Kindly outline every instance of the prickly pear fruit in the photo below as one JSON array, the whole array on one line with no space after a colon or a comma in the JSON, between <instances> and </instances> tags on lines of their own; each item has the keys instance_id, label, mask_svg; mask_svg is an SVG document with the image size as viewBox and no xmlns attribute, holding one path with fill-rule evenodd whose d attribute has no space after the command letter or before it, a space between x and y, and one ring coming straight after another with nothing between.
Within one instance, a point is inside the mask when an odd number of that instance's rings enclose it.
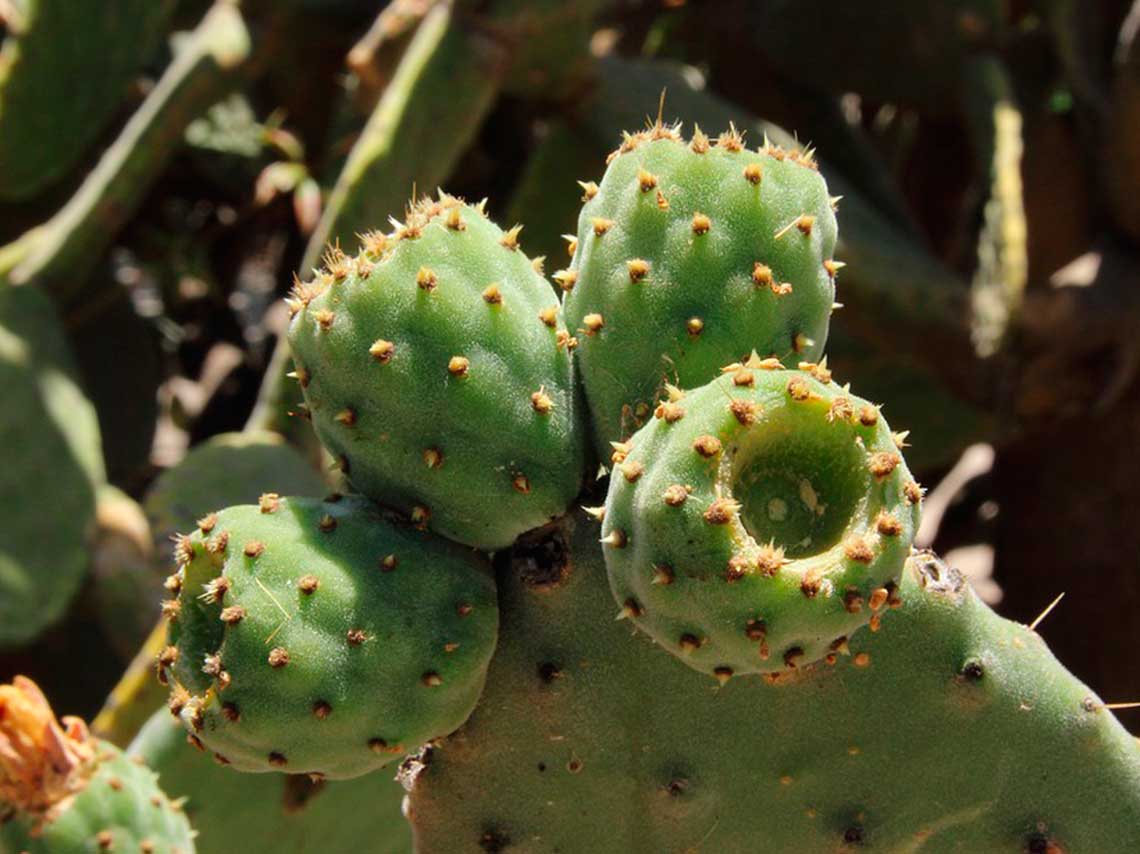
<instances>
[{"instance_id":1,"label":"prickly pear fruit","mask_svg":"<svg viewBox=\"0 0 1140 854\"><path fill-rule=\"evenodd\" d=\"M202 518L195 533L177 543L178 572L167 583L176 597L163 604L170 621L169 644L158 657L159 672L171 685L170 710L181 718L196 742L239 770L315 774L333 779L357 776L387 764L428 739L448 733L464 722L480 695L498 630L494 580L481 557L384 515L360 497L322 501L269 495L256 506L235 506Z\"/></svg>"},{"instance_id":2,"label":"prickly pear fruit","mask_svg":"<svg viewBox=\"0 0 1140 854\"><path fill-rule=\"evenodd\" d=\"M723 681L736 674L779 671L830 658L846 648L847 638L864 624L878 630L881 610L897 603L896 586L918 525L920 493L878 408L832 382L827 366L804 363L803 370L782 370L778 361L753 358L727 367L722 378L687 394L670 386L670 399L657 407L654 418L627 443L618 445L604 511L603 540L610 583L623 614L686 663Z\"/></svg>"},{"instance_id":3,"label":"prickly pear fruit","mask_svg":"<svg viewBox=\"0 0 1140 854\"><path fill-rule=\"evenodd\" d=\"M129 759L115 747L91 736L82 720L67 717L58 722L41 690L29 679L17 675L11 684L0 685L0 851L24 854L60 854L64 852L143 852L147 854L194 854L193 834L184 813L158 788L156 774L140 762Z\"/></svg>"},{"instance_id":4,"label":"prickly pear fruit","mask_svg":"<svg viewBox=\"0 0 1140 854\"><path fill-rule=\"evenodd\" d=\"M583 458L569 355L573 342L564 329L555 293L518 247L518 228L504 232L477 207L441 193L440 201L422 200L390 235L372 233L355 259L333 249L315 280L295 289L289 336L308 409L320 441L337 457L354 487L374 500L410 513L418 522L464 544L489 549L507 546L519 535L561 513L576 494L582 477Z\"/></svg>"},{"instance_id":5,"label":"prickly pear fruit","mask_svg":"<svg viewBox=\"0 0 1140 854\"><path fill-rule=\"evenodd\" d=\"M578 359L599 447L632 434L650 416L665 382L690 388L711 381L720 366L755 351L793 365L800 359L815 359L823 352L834 295L836 221L827 188L809 152L787 151L767 143L759 150L749 150L735 129L712 141L697 129L687 145L676 129L658 123L648 130L629 136L612 156L600 186L587 182L571 266L553 276L566 290L566 325L579 336Z\"/></svg>"}]
</instances>

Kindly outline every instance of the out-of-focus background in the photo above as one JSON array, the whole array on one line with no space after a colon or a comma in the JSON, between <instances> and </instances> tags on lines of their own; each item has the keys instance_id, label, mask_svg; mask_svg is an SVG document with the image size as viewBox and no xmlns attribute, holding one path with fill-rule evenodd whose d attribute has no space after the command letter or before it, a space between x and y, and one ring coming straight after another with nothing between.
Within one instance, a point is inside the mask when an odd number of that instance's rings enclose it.
<instances>
[{"instance_id":1,"label":"out-of-focus background","mask_svg":"<svg viewBox=\"0 0 1140 854\"><path fill-rule=\"evenodd\" d=\"M893 426L911 430L907 460L929 490L921 538L964 571L1001 614L1030 623L1062 592L1066 596L1038 627L1058 656L1107 701L1140 700L1140 393L1140 4L1122 0L754 0L246 0L0 0L0 682L21 671L37 679L61 711L93 716L156 623L172 534L216 506L253 501L264 491L317 494L337 484L303 420L288 416L297 400L278 341L286 316L280 299L332 241L355 246L355 234L400 218L413 190L488 199L488 213L504 225L523 222L522 248L555 270L567 263L562 233L575 231L581 180L597 179L622 133L658 116L716 134L733 122L752 144L795 139L815 148L832 193L840 196L839 301L828 348L830 366L862 396L882 401ZM1124 723L1140 730L1140 713L1121 711Z\"/></svg>"}]
</instances>

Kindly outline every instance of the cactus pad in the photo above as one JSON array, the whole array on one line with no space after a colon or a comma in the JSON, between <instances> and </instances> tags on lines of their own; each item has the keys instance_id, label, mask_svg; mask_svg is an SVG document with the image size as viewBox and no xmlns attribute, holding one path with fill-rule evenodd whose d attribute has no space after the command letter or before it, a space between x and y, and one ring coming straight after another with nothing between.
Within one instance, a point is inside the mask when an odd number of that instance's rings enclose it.
<instances>
[{"instance_id":1,"label":"cactus pad","mask_svg":"<svg viewBox=\"0 0 1140 854\"><path fill-rule=\"evenodd\" d=\"M508 545L520 534L561 513L579 489L583 462L569 352L574 343L564 330L555 293L517 246L517 228L503 232L477 208L441 194L440 201L420 201L391 235L370 234L355 259L333 250L314 282L295 289L289 335L309 413L321 442L337 457L353 486L374 500L408 512L419 523L467 545L490 549Z\"/></svg>"},{"instance_id":2,"label":"cactus pad","mask_svg":"<svg viewBox=\"0 0 1140 854\"><path fill-rule=\"evenodd\" d=\"M148 854L194 854L193 835L185 815L157 786L155 774L143 764L130 760L113 746L90 736L82 720L70 717L57 722L44 696L31 680L17 676L12 684L0 686L0 850L28 854L61 854L65 852L144 852Z\"/></svg>"},{"instance_id":3,"label":"cactus pad","mask_svg":"<svg viewBox=\"0 0 1140 854\"><path fill-rule=\"evenodd\" d=\"M184 810L198 834L195 840L198 854L234 854L236 839L246 851L280 854L364 851L368 854L410 854L412 847L410 828L400 812L404 793L390 773L381 772L346 781L313 782L305 776L277 774L239 774L219 765L209 756L187 747L183 728L161 709L149 719L129 746L128 755L141 758L160 775L171 797L185 798Z\"/></svg>"},{"instance_id":4,"label":"cactus pad","mask_svg":"<svg viewBox=\"0 0 1140 854\"><path fill-rule=\"evenodd\" d=\"M75 164L111 118L127 92L129 81L156 45L174 4L168 0L107 0L96 4L62 0L16 0L0 4L0 24L8 31L0 48L0 198L18 199L32 195Z\"/></svg>"},{"instance_id":5,"label":"cactus pad","mask_svg":"<svg viewBox=\"0 0 1140 854\"><path fill-rule=\"evenodd\" d=\"M878 630L881 610L897 602L896 585L918 525L920 494L878 409L832 381L826 366L804 363L805 370L781 370L779 361L753 358L727 367L725 376L688 394L671 387L671 399L657 407L654 419L618 450L604 512L603 537L611 587L624 615L685 662L724 681L735 674L778 671L837 656L850 635L868 622Z\"/></svg>"},{"instance_id":6,"label":"cactus pad","mask_svg":"<svg viewBox=\"0 0 1140 854\"><path fill-rule=\"evenodd\" d=\"M910 560L900 580L902 606L885 615L882 633L861 632L835 666L812 664L776 681L741 677L720 688L615 621L594 525L583 520L560 547L521 549L499 575L503 629L484 697L469 723L423 760L405 763L410 815L418 850L458 852L771 852L775 854L856 854L860 852L986 852L990 854L1077 854L1132 851L1140 848L1140 746L1091 692L1059 665L1037 633L996 615L975 596L961 576L928 554ZM556 583L534 584L534 555L561 551L566 566L546 572Z\"/></svg>"},{"instance_id":7,"label":"cactus pad","mask_svg":"<svg viewBox=\"0 0 1140 854\"><path fill-rule=\"evenodd\" d=\"M494 580L478 555L388 519L359 497L322 501L265 495L257 506L232 507L201 519L198 531L178 542L179 570L168 582L176 597L163 605L170 622L170 644L159 656L159 670L172 686L170 709L181 717L196 742L239 770L316 774L334 779L353 777L389 763L426 740L452 731L466 719L480 694L498 630Z\"/></svg>"},{"instance_id":8,"label":"cactus pad","mask_svg":"<svg viewBox=\"0 0 1140 854\"><path fill-rule=\"evenodd\" d=\"M578 359L599 447L632 434L649 417L665 382L688 388L711 380L720 366L755 351L793 365L800 359L815 359L823 352L834 295L836 224L831 198L810 154L766 144L759 151L749 150L734 129L711 141L698 130L687 145L675 129L658 125L624 139L599 184L586 183L572 265L554 276L568 292L565 301L566 323L579 337Z\"/></svg>"},{"instance_id":9,"label":"cactus pad","mask_svg":"<svg viewBox=\"0 0 1140 854\"><path fill-rule=\"evenodd\" d=\"M75 380L74 366L63 332L46 297L38 289L0 287L0 386L4 387L6 411L0 422L0 446L8 450L0 474L0 597L0 647L27 642L63 614L81 583L90 561L86 543L94 524L96 487L104 480L97 415Z\"/></svg>"}]
</instances>

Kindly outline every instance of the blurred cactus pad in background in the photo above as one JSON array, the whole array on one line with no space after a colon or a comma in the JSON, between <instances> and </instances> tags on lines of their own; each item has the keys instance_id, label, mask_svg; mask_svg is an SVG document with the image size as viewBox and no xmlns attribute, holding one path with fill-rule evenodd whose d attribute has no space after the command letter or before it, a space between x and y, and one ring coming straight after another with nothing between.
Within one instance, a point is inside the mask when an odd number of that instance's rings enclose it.
<instances>
[{"instance_id":1,"label":"blurred cactus pad in background","mask_svg":"<svg viewBox=\"0 0 1140 854\"><path fill-rule=\"evenodd\" d=\"M1140 1L936 0L927 3L742 0L0 0L0 485L0 854L668 852L1119 854L1140 850L1140 453Z\"/></svg>"}]
</instances>

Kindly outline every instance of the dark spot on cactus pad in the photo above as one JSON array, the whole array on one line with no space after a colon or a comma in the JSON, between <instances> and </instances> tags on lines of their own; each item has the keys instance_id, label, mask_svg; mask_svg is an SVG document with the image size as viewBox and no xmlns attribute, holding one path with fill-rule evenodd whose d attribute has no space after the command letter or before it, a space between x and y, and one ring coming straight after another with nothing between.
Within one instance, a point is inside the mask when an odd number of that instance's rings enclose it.
<instances>
[{"instance_id":1,"label":"dark spot on cactus pad","mask_svg":"<svg viewBox=\"0 0 1140 854\"><path fill-rule=\"evenodd\" d=\"M960 675L963 680L971 682L979 682L985 677L985 670L983 664L975 658L966 662L960 671Z\"/></svg>"},{"instance_id":2,"label":"dark spot on cactus pad","mask_svg":"<svg viewBox=\"0 0 1140 854\"><path fill-rule=\"evenodd\" d=\"M847 844L862 845L865 841L865 833L864 828L860 825L852 825L844 830L843 837L843 841Z\"/></svg>"},{"instance_id":3,"label":"dark spot on cactus pad","mask_svg":"<svg viewBox=\"0 0 1140 854\"><path fill-rule=\"evenodd\" d=\"M311 775L292 774L286 776L282 792L282 808L284 813L288 815L295 814L306 808L311 800L325 789L325 782L323 778L318 776L315 780Z\"/></svg>"},{"instance_id":4,"label":"dark spot on cactus pad","mask_svg":"<svg viewBox=\"0 0 1140 854\"><path fill-rule=\"evenodd\" d=\"M499 828L493 827L485 830L481 835L478 842L480 849L491 854L496 854L505 850L511 843L509 835L503 830Z\"/></svg>"},{"instance_id":5,"label":"dark spot on cactus pad","mask_svg":"<svg viewBox=\"0 0 1140 854\"><path fill-rule=\"evenodd\" d=\"M676 798L683 797L689 789L692 783L684 776L676 776L665 784L665 788L666 794L670 797Z\"/></svg>"},{"instance_id":6,"label":"dark spot on cactus pad","mask_svg":"<svg viewBox=\"0 0 1140 854\"><path fill-rule=\"evenodd\" d=\"M544 684L550 684L564 675L558 665L552 662L544 662L539 664L537 669L539 678Z\"/></svg>"},{"instance_id":7,"label":"dark spot on cactus pad","mask_svg":"<svg viewBox=\"0 0 1140 854\"><path fill-rule=\"evenodd\" d=\"M515 572L526 587L532 590L548 591L562 584L569 576L571 571L570 556L565 533L561 526L553 524L522 536L512 548L510 559Z\"/></svg>"},{"instance_id":8,"label":"dark spot on cactus pad","mask_svg":"<svg viewBox=\"0 0 1140 854\"><path fill-rule=\"evenodd\" d=\"M287 760L284 754L275 751L268 754L268 760L271 765L275 767L283 767L287 764Z\"/></svg>"},{"instance_id":9,"label":"dark spot on cactus pad","mask_svg":"<svg viewBox=\"0 0 1140 854\"><path fill-rule=\"evenodd\" d=\"M1027 854L1065 854L1065 849L1053 840L1044 832L1038 831L1031 834L1026 838L1024 850Z\"/></svg>"}]
</instances>

